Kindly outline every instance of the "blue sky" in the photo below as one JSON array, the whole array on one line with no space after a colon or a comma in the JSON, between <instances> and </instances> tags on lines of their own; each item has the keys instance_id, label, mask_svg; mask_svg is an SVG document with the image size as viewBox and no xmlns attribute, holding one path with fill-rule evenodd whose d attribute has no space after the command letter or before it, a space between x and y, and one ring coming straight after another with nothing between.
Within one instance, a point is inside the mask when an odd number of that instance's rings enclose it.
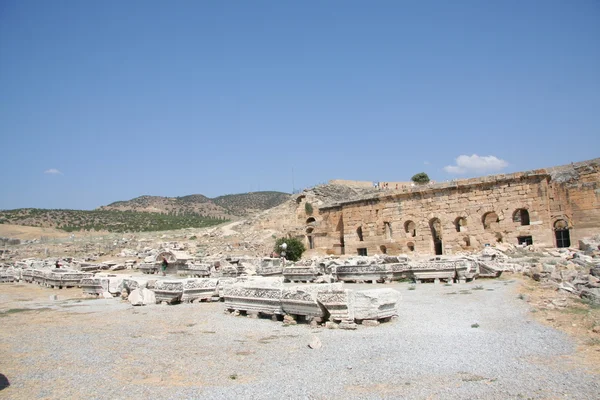
<instances>
[{"instance_id":1,"label":"blue sky","mask_svg":"<svg viewBox=\"0 0 600 400\"><path fill-rule=\"evenodd\" d=\"M27 207L88 209L142 195L177 196L199 193L210 197L261 190L291 191L336 179L405 181L421 170L437 181L565 164L600 157L600 3L594 0L558 1L316 1L61 1L1 0L0 5L0 132L2 145L0 210Z\"/></svg>"}]
</instances>

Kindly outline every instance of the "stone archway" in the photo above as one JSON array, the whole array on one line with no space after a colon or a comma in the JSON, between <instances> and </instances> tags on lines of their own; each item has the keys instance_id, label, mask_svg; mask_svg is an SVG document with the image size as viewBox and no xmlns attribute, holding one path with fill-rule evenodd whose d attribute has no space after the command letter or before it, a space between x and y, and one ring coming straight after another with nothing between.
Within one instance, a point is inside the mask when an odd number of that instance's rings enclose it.
<instances>
[{"instance_id":1,"label":"stone archway","mask_svg":"<svg viewBox=\"0 0 600 400\"><path fill-rule=\"evenodd\" d=\"M495 227L499 222L499 218L495 211L493 211L485 213L482 217L482 222L484 229L485 230L489 230Z\"/></svg>"},{"instance_id":2,"label":"stone archway","mask_svg":"<svg viewBox=\"0 0 600 400\"><path fill-rule=\"evenodd\" d=\"M555 234L556 243L556 247L561 248L570 247L571 245L569 226L567 221L563 219L558 219L560 220L555 221L553 226Z\"/></svg>"},{"instance_id":3,"label":"stone archway","mask_svg":"<svg viewBox=\"0 0 600 400\"><path fill-rule=\"evenodd\" d=\"M306 229L307 240L308 244L308 249L314 249L314 238L313 233L314 229L311 227L310 227Z\"/></svg>"},{"instance_id":4,"label":"stone archway","mask_svg":"<svg viewBox=\"0 0 600 400\"><path fill-rule=\"evenodd\" d=\"M411 220L409 220L404 223L404 228L407 235L407 236L411 237L415 237L416 235L416 224Z\"/></svg>"},{"instance_id":5,"label":"stone archway","mask_svg":"<svg viewBox=\"0 0 600 400\"><path fill-rule=\"evenodd\" d=\"M442 230L442 226L441 221L437 218L432 218L429 222L429 224L432 236L434 249L434 253L437 255L443 255Z\"/></svg>"}]
</instances>

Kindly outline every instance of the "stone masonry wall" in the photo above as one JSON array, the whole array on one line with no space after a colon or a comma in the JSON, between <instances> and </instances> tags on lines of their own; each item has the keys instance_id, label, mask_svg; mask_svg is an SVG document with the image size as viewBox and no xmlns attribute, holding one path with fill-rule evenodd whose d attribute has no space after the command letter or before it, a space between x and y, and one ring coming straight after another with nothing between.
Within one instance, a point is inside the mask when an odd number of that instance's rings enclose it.
<instances>
[{"instance_id":1,"label":"stone masonry wall","mask_svg":"<svg viewBox=\"0 0 600 400\"><path fill-rule=\"evenodd\" d=\"M365 248L368 255L385 253L390 254L410 253L427 254L450 254L463 250L476 250L486 245L500 242L513 244L530 239L538 246L556 247L555 228L565 221L572 243L576 243L579 238L600 233L600 158L567 166L505 175L492 176L374 194L354 200L322 207L315 215L315 226L310 233L319 240L315 244L318 249L331 253L341 253L341 229L345 254L357 254ZM434 232L439 241L437 250L434 239Z\"/></svg>"}]
</instances>

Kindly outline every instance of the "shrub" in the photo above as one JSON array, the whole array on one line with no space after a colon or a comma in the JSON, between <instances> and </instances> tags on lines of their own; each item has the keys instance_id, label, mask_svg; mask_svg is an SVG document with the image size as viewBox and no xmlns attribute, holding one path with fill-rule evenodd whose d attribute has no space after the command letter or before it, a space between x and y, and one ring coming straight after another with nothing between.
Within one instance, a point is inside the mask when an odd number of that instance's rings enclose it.
<instances>
[{"instance_id":1,"label":"shrub","mask_svg":"<svg viewBox=\"0 0 600 400\"><path fill-rule=\"evenodd\" d=\"M307 215L312 215L313 211L313 208L311 203L307 202L305 204L305 211Z\"/></svg>"},{"instance_id":2,"label":"shrub","mask_svg":"<svg viewBox=\"0 0 600 400\"><path fill-rule=\"evenodd\" d=\"M280 244L281 246L284 242L287 244L286 255L286 259L292 261L297 261L301 259L303 253L306 249L303 243L299 239L293 238L280 238L276 240L274 247L274 252L279 254L281 251Z\"/></svg>"},{"instance_id":3,"label":"shrub","mask_svg":"<svg viewBox=\"0 0 600 400\"><path fill-rule=\"evenodd\" d=\"M424 172L421 172L416 174L410 179L415 183L420 184L425 184L430 182L430 179L428 175Z\"/></svg>"}]
</instances>

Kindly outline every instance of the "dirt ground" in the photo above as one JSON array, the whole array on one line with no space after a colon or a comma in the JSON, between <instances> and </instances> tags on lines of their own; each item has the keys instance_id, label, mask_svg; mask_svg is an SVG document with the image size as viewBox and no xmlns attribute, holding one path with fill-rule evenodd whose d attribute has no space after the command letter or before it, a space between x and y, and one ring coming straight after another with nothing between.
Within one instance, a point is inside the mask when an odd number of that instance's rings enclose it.
<instances>
[{"instance_id":1,"label":"dirt ground","mask_svg":"<svg viewBox=\"0 0 600 400\"><path fill-rule=\"evenodd\" d=\"M46 237L50 239L67 238L71 234L65 231L52 228L32 227L28 226L4 224L0 224L0 237L6 237L24 240L29 240L40 239L40 237Z\"/></svg>"},{"instance_id":2,"label":"dirt ground","mask_svg":"<svg viewBox=\"0 0 600 400\"><path fill-rule=\"evenodd\" d=\"M283 370L291 359L281 360L282 354L272 352L284 345L288 353L305 354L307 341L313 333L308 329L284 328L270 321L254 321L246 318L233 320L232 316L224 316L222 303L133 308L127 303L113 300L87 300L79 288L54 290L31 284L0 284L0 373L11 379L12 386L0 391L0 398L129 398L134 397L173 398L175 391L194 385L198 387L219 386L233 392L237 385L261 381L262 370L256 366L268 359L275 365L273 371ZM487 295L506 287L510 301L527 301L531 309L529 313L542 323L568 333L580 344L575 354L527 360L533 364L560 362L560 370L579 367L583 364L594 374L600 374L600 335L592 330L600 325L599 310L570 297L566 307L548 309L546 305L565 296L532 281L511 275L501 280L484 280L462 286L424 285L412 290L401 286L405 300L416 293L436 289L437 296L424 296L427 302L434 301L476 303ZM361 381L363 374L358 360L351 360L337 373L349 375L354 386L348 390L356 396L378 393L387 398L429 398L432 382L416 379L404 385L381 386L369 381L369 386ZM480 390L502 384L502 380L467 374L468 370L452 381L446 375L437 383L439 394L431 398L444 398L449 393L458 398L473 398L477 391L465 393L465 397L456 393L468 386L477 386ZM372 338L402 326L384 324L380 327L349 332L323 330L319 335L328 347L356 338L377 347ZM311 356L293 360L303 374L318 364L320 353L310 352ZM372 358L390 367L388 357L376 350L359 358L361 363ZM227 320L235 334L220 342L215 334L226 332L220 324L220 320ZM478 321L483 325L480 329L466 328L470 335L479 335L492 328L491 322ZM496 396L506 392L498 391L478 398L508 398ZM407 358L406 365L419 365L409 360L416 352L404 353ZM416 337L402 337L394 346L402 346L402 340L416 341ZM558 398L559 394L550 392L538 398ZM415 343L406 347L416 346L422 353L427 351ZM410 332L415 328L407 323L407 330L398 332ZM49 379L53 387L42 388ZM317 357L314 365L310 363L310 357ZM112 385L102 381L113 378ZM182 398L191 398L185 390ZM116 391L119 387L128 388L122 392ZM474 362L475 353L467 357ZM383 340L384 349L390 343ZM410 378L404 377L402 382L409 382ZM246 398L243 393L234 398ZM474 341L478 336L468 336ZM29 343L35 337L35 345ZM451 386L455 392L447 392Z\"/></svg>"},{"instance_id":3,"label":"dirt ground","mask_svg":"<svg viewBox=\"0 0 600 400\"><path fill-rule=\"evenodd\" d=\"M517 289L517 297L530 304L531 308L531 315L534 319L543 324L564 332L573 338L578 344L577 353L573 362L584 364L596 372L600 374L600 306L587 304L578 297L565 292L555 290L553 286L542 284L526 277L515 275L520 284Z\"/></svg>"}]
</instances>

